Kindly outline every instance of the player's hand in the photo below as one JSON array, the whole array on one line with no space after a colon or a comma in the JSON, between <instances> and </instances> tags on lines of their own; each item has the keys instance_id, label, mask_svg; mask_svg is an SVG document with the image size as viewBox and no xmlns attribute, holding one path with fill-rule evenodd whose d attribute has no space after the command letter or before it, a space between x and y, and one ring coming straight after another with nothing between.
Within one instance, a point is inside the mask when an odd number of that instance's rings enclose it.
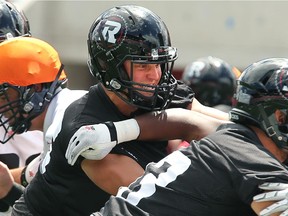
<instances>
[{"instance_id":1,"label":"player's hand","mask_svg":"<svg viewBox=\"0 0 288 216\"><path fill-rule=\"evenodd\" d=\"M74 165L80 154L87 159L99 160L104 158L112 149L117 143L117 137L114 124L112 123L110 127L109 127L104 123L100 124L83 126L77 130L70 140L65 156L69 164Z\"/></svg>"},{"instance_id":2,"label":"player's hand","mask_svg":"<svg viewBox=\"0 0 288 216\"><path fill-rule=\"evenodd\" d=\"M4 163L0 161L0 199L4 198L8 193L12 187L13 185L14 179L7 165Z\"/></svg>"},{"instance_id":3,"label":"player's hand","mask_svg":"<svg viewBox=\"0 0 288 216\"><path fill-rule=\"evenodd\" d=\"M100 160L104 158L112 149L116 144L135 139L139 136L140 130L137 121L134 119L131 119L123 121L112 123L114 122L109 122L98 124L83 126L77 130L70 140L67 148L65 156L69 164L74 165L77 159L80 155L87 159L94 160Z\"/></svg>"},{"instance_id":4,"label":"player's hand","mask_svg":"<svg viewBox=\"0 0 288 216\"><path fill-rule=\"evenodd\" d=\"M283 212L279 215L282 216L288 216L288 184L282 183L264 183L259 186L259 188L267 191L267 192L254 196L253 200L257 202L270 201L279 201L267 207L260 212L260 216L268 216L273 214L274 213L279 212L277 213Z\"/></svg>"}]
</instances>

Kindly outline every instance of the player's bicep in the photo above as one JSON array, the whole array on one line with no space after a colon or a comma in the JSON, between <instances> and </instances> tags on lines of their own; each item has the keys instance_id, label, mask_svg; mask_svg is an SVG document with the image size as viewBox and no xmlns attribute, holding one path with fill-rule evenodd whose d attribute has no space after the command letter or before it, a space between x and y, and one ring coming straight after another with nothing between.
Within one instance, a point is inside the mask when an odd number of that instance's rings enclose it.
<instances>
[{"instance_id":1,"label":"player's bicep","mask_svg":"<svg viewBox=\"0 0 288 216\"><path fill-rule=\"evenodd\" d=\"M99 187L103 190L111 194L116 195L117 191L120 186L127 186L144 173L144 171L140 165L136 161L129 157L123 155L113 154L109 154L101 160L92 160L84 159L81 164L82 169L90 180L91 180Z\"/></svg>"}]
</instances>

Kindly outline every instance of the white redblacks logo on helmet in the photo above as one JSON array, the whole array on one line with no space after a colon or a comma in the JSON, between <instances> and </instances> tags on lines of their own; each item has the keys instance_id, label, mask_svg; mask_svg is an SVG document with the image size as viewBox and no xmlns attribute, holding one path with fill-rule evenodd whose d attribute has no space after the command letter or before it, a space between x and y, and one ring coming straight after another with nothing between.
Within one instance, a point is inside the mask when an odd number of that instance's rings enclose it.
<instances>
[{"instance_id":1,"label":"white redblacks logo on helmet","mask_svg":"<svg viewBox=\"0 0 288 216\"><path fill-rule=\"evenodd\" d=\"M110 50L108 51L113 51L117 49L121 46L123 41L125 40L127 32L127 24L125 20L122 16L116 15L108 17L107 17L100 21L95 28L93 36L95 37L94 39L97 44L98 48L106 52L108 48Z\"/></svg>"}]
</instances>

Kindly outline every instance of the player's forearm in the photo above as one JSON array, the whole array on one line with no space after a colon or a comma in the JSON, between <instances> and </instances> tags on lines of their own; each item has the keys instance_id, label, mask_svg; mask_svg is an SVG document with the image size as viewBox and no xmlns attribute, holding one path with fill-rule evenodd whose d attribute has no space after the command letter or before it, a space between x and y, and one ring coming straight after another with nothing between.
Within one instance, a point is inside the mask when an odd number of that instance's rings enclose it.
<instances>
[{"instance_id":1,"label":"player's forearm","mask_svg":"<svg viewBox=\"0 0 288 216\"><path fill-rule=\"evenodd\" d=\"M15 182L19 184L21 184L21 183L20 179L21 175L22 170L26 167L18 167L20 168L11 169L10 171L13 177Z\"/></svg>"},{"instance_id":2,"label":"player's forearm","mask_svg":"<svg viewBox=\"0 0 288 216\"><path fill-rule=\"evenodd\" d=\"M206 106L202 106L204 107L201 112L203 114L211 116L211 117L223 120L228 120L229 118L229 114L220 110L218 110L218 109Z\"/></svg>"},{"instance_id":3,"label":"player's forearm","mask_svg":"<svg viewBox=\"0 0 288 216\"><path fill-rule=\"evenodd\" d=\"M194 139L199 139L216 130L219 125L225 122L225 121L220 120L204 115L200 113L184 109L177 108L173 109L169 109L159 112L154 112L139 116L135 118L139 124L140 130L139 140L148 140L163 139L167 140L176 139L183 139L187 141L190 141Z\"/></svg>"},{"instance_id":4,"label":"player's forearm","mask_svg":"<svg viewBox=\"0 0 288 216\"><path fill-rule=\"evenodd\" d=\"M1 178L0 185L0 200L10 205L10 206L14 204L15 200L17 200L21 195L23 191L23 187L20 185L15 183L12 175L7 165L4 163L0 161L0 180Z\"/></svg>"},{"instance_id":5,"label":"player's forearm","mask_svg":"<svg viewBox=\"0 0 288 216\"><path fill-rule=\"evenodd\" d=\"M74 165L77 159L80 155L85 158L91 160L101 160L108 154L115 145L137 139L142 140L164 140L181 139L189 142L194 139L197 140L215 131L218 126L224 122L224 121L207 116L200 113L185 109L175 108L174 109L170 109L159 112L153 112L138 116L134 119L130 119L116 122L107 122L98 124L83 126L76 131L70 140L65 155L69 164Z\"/></svg>"},{"instance_id":6,"label":"player's forearm","mask_svg":"<svg viewBox=\"0 0 288 216\"><path fill-rule=\"evenodd\" d=\"M188 106L188 109L193 110L193 111L201 113L208 116L222 120L224 120L228 121L229 119L229 114L220 110L216 109L212 107L202 105L195 97L193 100L193 103Z\"/></svg>"}]
</instances>

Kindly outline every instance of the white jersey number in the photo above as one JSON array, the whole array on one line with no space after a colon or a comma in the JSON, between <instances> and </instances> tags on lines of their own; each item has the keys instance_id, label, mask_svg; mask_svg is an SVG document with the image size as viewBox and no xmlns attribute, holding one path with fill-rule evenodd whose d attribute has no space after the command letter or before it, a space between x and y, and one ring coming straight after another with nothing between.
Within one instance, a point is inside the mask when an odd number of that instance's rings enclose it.
<instances>
[{"instance_id":1,"label":"white jersey number","mask_svg":"<svg viewBox=\"0 0 288 216\"><path fill-rule=\"evenodd\" d=\"M124 199L133 205L137 205L142 198L148 197L152 195L156 192L156 185L163 187L165 187L170 183L174 181L178 176L182 174L187 170L191 163L190 159L183 154L179 151L175 151L157 163L151 163L147 165L145 173L142 177L139 178L127 188L128 187L121 187L118 192L116 196ZM137 191L133 191L134 185L140 186L140 190L137 186Z\"/></svg>"}]
</instances>

